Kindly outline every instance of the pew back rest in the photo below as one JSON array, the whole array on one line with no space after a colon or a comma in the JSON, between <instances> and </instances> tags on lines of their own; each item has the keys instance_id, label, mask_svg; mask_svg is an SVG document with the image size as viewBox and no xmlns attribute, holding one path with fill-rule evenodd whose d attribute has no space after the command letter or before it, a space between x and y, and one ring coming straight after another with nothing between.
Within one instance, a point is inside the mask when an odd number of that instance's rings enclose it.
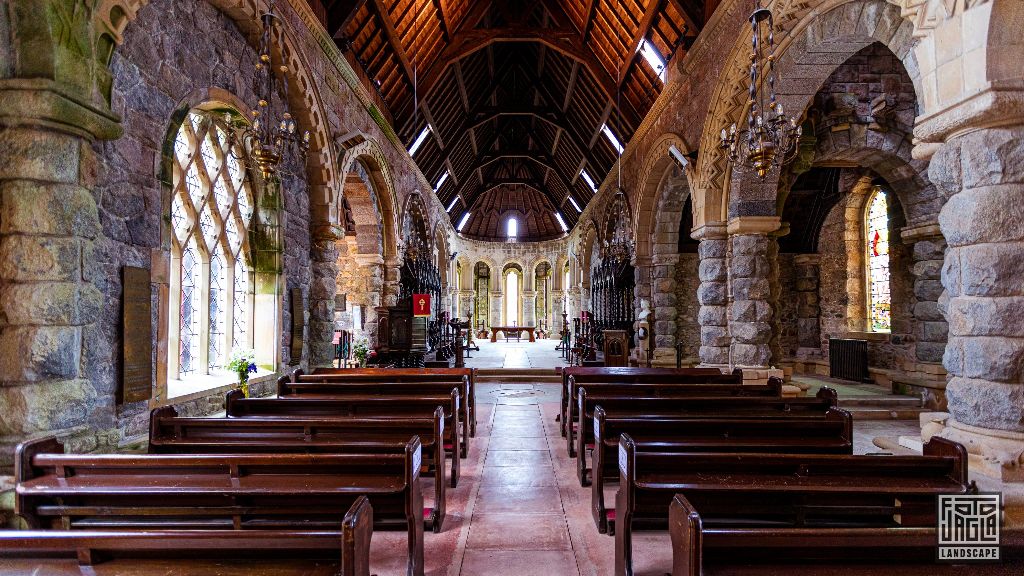
<instances>
[{"instance_id":1,"label":"pew back rest","mask_svg":"<svg viewBox=\"0 0 1024 576\"><path fill-rule=\"evenodd\" d=\"M740 442L744 439L762 440L765 446L777 446L781 452L786 445L796 446L813 439L830 439L843 442L852 449L852 415L844 409L829 408L821 418L765 418L754 415L747 416L726 414L717 415L675 416L609 416L600 404L593 412L595 442L611 449L617 449L621 434L628 434L642 447L648 443L653 442L660 446L678 444L683 446L695 440L716 438Z\"/></svg>"},{"instance_id":2,"label":"pew back rest","mask_svg":"<svg viewBox=\"0 0 1024 576\"><path fill-rule=\"evenodd\" d=\"M773 515L785 508L829 509L834 513L868 521L874 512L875 520L899 514L902 525L934 526L937 494L968 493L975 488L967 483L967 452L961 445L936 437L926 445L923 456L878 456L868 455L673 453L641 451L629 434L623 434L619 446L620 496L632 510L665 518L667 505L675 493L683 493L699 510L705 499L719 498L725 493L732 495L730 507L735 514L755 515L768 504Z\"/></svg>"},{"instance_id":3,"label":"pew back rest","mask_svg":"<svg viewBox=\"0 0 1024 576\"><path fill-rule=\"evenodd\" d=\"M281 399L277 398L244 398L240 390L232 390L226 394L226 412L228 417L289 415L292 416L325 416L400 415L418 414L428 418L439 405L444 408L446 419L458 415L461 404L461 394L458 389L453 387L447 395L433 394L372 395L358 394L336 394L317 396L305 396Z\"/></svg>"},{"instance_id":4,"label":"pew back rest","mask_svg":"<svg viewBox=\"0 0 1024 576\"><path fill-rule=\"evenodd\" d=\"M774 414L789 417L796 414L823 415L831 408L837 407L837 395L833 389L823 387L815 397L786 398L767 396L725 396L691 395L680 393L641 397L629 394L604 393L600 389L591 394L589 387L581 387L577 399L576 419L588 423L592 421L595 406L601 405L609 417L664 415L668 417L702 415L737 415L770 417Z\"/></svg>"},{"instance_id":5,"label":"pew back rest","mask_svg":"<svg viewBox=\"0 0 1024 576\"><path fill-rule=\"evenodd\" d=\"M370 394L398 394L434 391L449 389L454 386L459 387L465 397L469 395L470 389L469 378L464 375L459 376L428 378L422 377L407 379L371 379L367 377L351 378L347 376L321 375L299 375L295 381L278 379L278 396L284 397L293 395L312 394L355 393Z\"/></svg>"},{"instance_id":6,"label":"pew back rest","mask_svg":"<svg viewBox=\"0 0 1024 576\"><path fill-rule=\"evenodd\" d=\"M419 437L413 437L386 454L294 454L148 455L144 454L74 455L52 452L53 443L32 441L19 446L19 457L28 464L19 467L16 490L16 511L33 527L53 524L67 529L92 526L223 527L230 528L300 526L315 518L323 520L325 526L337 526L345 511L360 494L369 494L386 514L403 515L414 503L422 460Z\"/></svg>"},{"instance_id":7,"label":"pew back rest","mask_svg":"<svg viewBox=\"0 0 1024 576\"><path fill-rule=\"evenodd\" d=\"M200 451L217 453L265 450L271 444L275 451L337 451L344 446L346 451L388 451L399 441L418 435L425 450L444 438L444 409L438 406L432 418L395 417L357 418L314 417L304 418L245 418L179 417L173 407L158 408L151 413L149 447L151 453L192 453Z\"/></svg>"}]
</instances>

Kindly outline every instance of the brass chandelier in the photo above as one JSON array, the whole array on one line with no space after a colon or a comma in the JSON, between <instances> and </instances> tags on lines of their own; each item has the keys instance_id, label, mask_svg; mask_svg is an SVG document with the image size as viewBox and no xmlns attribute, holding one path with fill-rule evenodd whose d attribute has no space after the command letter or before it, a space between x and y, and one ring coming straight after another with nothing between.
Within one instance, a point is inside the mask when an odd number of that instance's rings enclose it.
<instances>
[{"instance_id":1,"label":"brass chandelier","mask_svg":"<svg viewBox=\"0 0 1024 576\"><path fill-rule=\"evenodd\" d=\"M747 125L746 130L738 131L734 122L728 130L722 128L720 148L726 151L729 162L734 165L754 170L763 180L771 170L788 162L795 154L802 130L795 117L786 116L782 104L777 101L775 90L774 47L774 23L771 11L760 6L760 0L754 0L755 8L749 18L752 29L752 43Z\"/></svg>"},{"instance_id":2,"label":"brass chandelier","mask_svg":"<svg viewBox=\"0 0 1024 576\"><path fill-rule=\"evenodd\" d=\"M228 132L233 145L240 141L248 155L242 160L259 170L265 179L269 179L284 166L291 165L294 160L303 165L309 148L310 136L308 130L298 134L296 121L291 113L288 102L288 66L282 62L275 68L272 57L273 39L272 34L278 18L275 12L275 0L271 0L267 10L262 16L262 34L260 39L258 60L255 65L252 84L258 105L251 110L252 122L238 127ZM280 99L281 119L275 118L275 94ZM224 119L231 125L231 119L229 115Z\"/></svg>"}]
</instances>

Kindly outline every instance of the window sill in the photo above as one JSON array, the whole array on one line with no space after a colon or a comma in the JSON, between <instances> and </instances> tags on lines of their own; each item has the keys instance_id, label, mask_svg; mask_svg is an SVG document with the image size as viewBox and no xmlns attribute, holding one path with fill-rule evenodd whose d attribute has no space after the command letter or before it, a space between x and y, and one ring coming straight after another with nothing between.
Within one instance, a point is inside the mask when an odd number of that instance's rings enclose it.
<instances>
[{"instance_id":1,"label":"window sill","mask_svg":"<svg viewBox=\"0 0 1024 576\"><path fill-rule=\"evenodd\" d=\"M238 380L237 375L223 371L218 374L195 376L182 380L168 379L166 399L157 403L154 407L173 404L178 404L199 398L216 394L223 394L230 390L238 387ZM250 377L249 381L250 385L276 379L277 373L261 369Z\"/></svg>"},{"instance_id":2,"label":"window sill","mask_svg":"<svg viewBox=\"0 0 1024 576\"><path fill-rule=\"evenodd\" d=\"M891 332L852 331L850 332L846 332L843 336L843 338L865 340L871 342L889 342L891 337Z\"/></svg>"}]
</instances>

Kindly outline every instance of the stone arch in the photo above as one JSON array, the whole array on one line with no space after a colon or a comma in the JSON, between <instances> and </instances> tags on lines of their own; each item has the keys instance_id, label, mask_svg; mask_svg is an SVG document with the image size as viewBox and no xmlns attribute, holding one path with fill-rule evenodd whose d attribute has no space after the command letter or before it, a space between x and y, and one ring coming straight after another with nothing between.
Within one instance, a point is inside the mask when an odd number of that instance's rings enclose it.
<instances>
[{"instance_id":1,"label":"stone arch","mask_svg":"<svg viewBox=\"0 0 1024 576\"><path fill-rule=\"evenodd\" d=\"M290 19L281 16L274 33L275 61L283 61L288 66L287 77L289 85L295 89L290 92L290 105L300 128L309 130L311 137L306 167L311 208L314 218L314 228L335 227L344 222L338 220L338 211L329 209L340 200L340 191L335 188L342 180L334 160L336 156L328 124L326 108L312 78L311 67L300 49ZM124 31L137 14L151 0L101 0L94 12L94 20L107 31L114 42L121 43ZM254 41L259 38L261 26L260 15L265 8L260 0L206 0L232 20L243 34ZM296 9L292 2L281 2L292 10ZM328 234L322 229L318 234ZM303 4L303 8L308 11L309 7Z\"/></svg>"},{"instance_id":2,"label":"stone arch","mask_svg":"<svg viewBox=\"0 0 1024 576\"><path fill-rule=\"evenodd\" d=\"M843 2L834 2L817 10L802 11L802 17L776 21L776 38L789 31L776 50L779 100L790 114L804 112L818 89L834 70L856 52L876 41L884 44L900 58L915 85L919 108L924 108L921 74L913 49L915 43L912 24L901 17L899 8L886 0L850 0ZM695 226L719 222L736 215L774 215L779 176L775 170L765 180L730 169L724 151L719 148L720 132L734 123L742 127L748 106L749 39L745 34L738 38L727 60L703 127L694 198Z\"/></svg>"},{"instance_id":3,"label":"stone arch","mask_svg":"<svg viewBox=\"0 0 1024 576\"><path fill-rule=\"evenodd\" d=\"M401 234L403 247L409 245L414 239L419 241L425 249L433 244L432 240L433 236L430 232L431 228L427 211L419 192L413 192L407 196L401 214Z\"/></svg>"},{"instance_id":4,"label":"stone arch","mask_svg":"<svg viewBox=\"0 0 1024 576\"><path fill-rule=\"evenodd\" d=\"M340 160L340 173L345 175L345 195L354 213L358 211L357 205L362 207L362 222L356 216L357 238L361 228L374 242L373 246L364 242L360 242L360 253L368 253L379 247L382 258L386 261L393 261L398 259L397 222L397 198L392 175L381 145L374 139L361 134L345 139L342 145L345 151ZM381 228L375 233L367 227L366 210L368 206L375 210ZM357 185L364 180L367 185L365 190ZM337 211L340 207L335 205L332 211ZM351 145L354 140L357 144Z\"/></svg>"},{"instance_id":5,"label":"stone arch","mask_svg":"<svg viewBox=\"0 0 1024 576\"><path fill-rule=\"evenodd\" d=\"M682 172L679 176L686 178L689 190L689 180L693 174L692 164L688 164L684 170L680 171L678 164L670 155L669 150L674 145L683 155L690 152L680 136L674 133L665 133L652 145L645 161L633 218L635 230L636 262L641 265L654 255L659 230L667 228L658 226L662 219L659 215L668 193L664 186L665 181L675 172ZM669 226L669 232L673 234L679 233L675 226ZM677 209L674 219L678 222L679 214Z\"/></svg>"}]
</instances>

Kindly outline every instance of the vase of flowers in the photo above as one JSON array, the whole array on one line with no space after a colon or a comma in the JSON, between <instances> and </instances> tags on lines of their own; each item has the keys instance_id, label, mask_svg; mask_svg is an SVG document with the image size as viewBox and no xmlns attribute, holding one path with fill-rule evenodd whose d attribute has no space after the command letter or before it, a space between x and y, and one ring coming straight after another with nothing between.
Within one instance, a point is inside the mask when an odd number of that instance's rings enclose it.
<instances>
[{"instance_id":1,"label":"vase of flowers","mask_svg":"<svg viewBox=\"0 0 1024 576\"><path fill-rule=\"evenodd\" d=\"M359 367L366 367L368 359L375 355L375 351L371 351L367 340L360 340L353 348L353 356L356 360Z\"/></svg>"},{"instance_id":2,"label":"vase of flowers","mask_svg":"<svg viewBox=\"0 0 1024 576\"><path fill-rule=\"evenodd\" d=\"M227 365L227 369L232 371L238 376L240 388L247 399L250 395L248 380L249 380L249 375L257 371L257 367L253 360L255 355L253 350L234 350Z\"/></svg>"}]
</instances>

